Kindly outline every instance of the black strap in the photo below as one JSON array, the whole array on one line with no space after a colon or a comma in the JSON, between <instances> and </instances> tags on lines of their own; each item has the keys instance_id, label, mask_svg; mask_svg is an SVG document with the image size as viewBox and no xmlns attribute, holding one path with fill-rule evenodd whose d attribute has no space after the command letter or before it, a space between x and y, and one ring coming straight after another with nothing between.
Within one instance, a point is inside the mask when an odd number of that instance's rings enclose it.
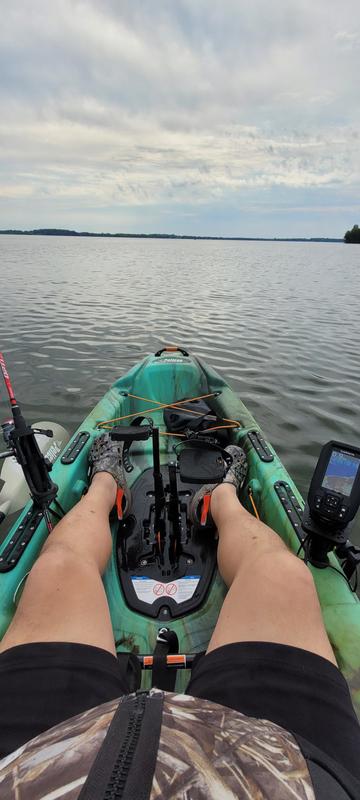
<instances>
[{"instance_id":1,"label":"black strap","mask_svg":"<svg viewBox=\"0 0 360 800\"><path fill-rule=\"evenodd\" d=\"M138 692L137 694L121 698L103 743L77 800L103 800L107 797L113 796L122 800L149 800L156 763L161 728L163 699L163 692ZM120 785L114 783L114 772L119 761L126 766L126 774ZM135 743L130 740L135 721L139 728Z\"/></svg>"},{"instance_id":2,"label":"black strap","mask_svg":"<svg viewBox=\"0 0 360 800\"><path fill-rule=\"evenodd\" d=\"M177 670L173 668L169 669L166 663L166 659L167 655L179 653L179 645L178 638L175 632L163 626L159 631L153 657L152 680L152 686L164 691L173 692L175 689Z\"/></svg>"}]
</instances>

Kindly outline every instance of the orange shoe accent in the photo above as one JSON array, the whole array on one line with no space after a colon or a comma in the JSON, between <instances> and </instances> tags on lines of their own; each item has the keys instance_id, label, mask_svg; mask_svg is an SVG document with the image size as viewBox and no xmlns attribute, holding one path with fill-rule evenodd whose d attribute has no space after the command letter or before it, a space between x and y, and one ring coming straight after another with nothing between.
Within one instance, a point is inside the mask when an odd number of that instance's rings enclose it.
<instances>
[{"instance_id":1,"label":"orange shoe accent","mask_svg":"<svg viewBox=\"0 0 360 800\"><path fill-rule=\"evenodd\" d=\"M116 503L118 519L121 520L123 519L122 501L124 496L124 490L118 486L116 498Z\"/></svg>"},{"instance_id":2,"label":"orange shoe accent","mask_svg":"<svg viewBox=\"0 0 360 800\"><path fill-rule=\"evenodd\" d=\"M209 493L204 495L200 523L201 526L206 526L207 519L209 510L210 508L211 494Z\"/></svg>"}]
</instances>

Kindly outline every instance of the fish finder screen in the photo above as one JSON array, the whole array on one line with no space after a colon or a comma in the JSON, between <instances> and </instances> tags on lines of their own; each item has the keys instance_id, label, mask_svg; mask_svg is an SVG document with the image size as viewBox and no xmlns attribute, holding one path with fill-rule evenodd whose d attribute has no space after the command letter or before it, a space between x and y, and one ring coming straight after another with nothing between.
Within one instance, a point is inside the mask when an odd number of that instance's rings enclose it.
<instances>
[{"instance_id":1,"label":"fish finder screen","mask_svg":"<svg viewBox=\"0 0 360 800\"><path fill-rule=\"evenodd\" d=\"M350 496L360 463L360 459L349 454L333 450L327 466L326 472L323 480L322 487L345 495Z\"/></svg>"}]
</instances>

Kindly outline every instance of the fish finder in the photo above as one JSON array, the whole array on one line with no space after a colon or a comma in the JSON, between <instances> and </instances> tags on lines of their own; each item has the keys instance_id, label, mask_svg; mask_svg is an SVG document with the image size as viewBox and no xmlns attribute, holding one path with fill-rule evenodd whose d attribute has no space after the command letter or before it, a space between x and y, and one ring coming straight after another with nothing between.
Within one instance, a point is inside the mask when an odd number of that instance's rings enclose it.
<instances>
[{"instance_id":1,"label":"fish finder","mask_svg":"<svg viewBox=\"0 0 360 800\"><path fill-rule=\"evenodd\" d=\"M328 562L327 553L333 548L343 545L346 540L345 530L356 515L360 504L360 448L337 441L330 441L322 448L311 482L303 518L302 527L310 538L310 561L317 566L326 566Z\"/></svg>"},{"instance_id":2,"label":"fish finder","mask_svg":"<svg viewBox=\"0 0 360 800\"><path fill-rule=\"evenodd\" d=\"M311 481L308 498L308 503L311 517L325 526L344 529L354 517L360 505L360 448L355 447L331 440L323 447Z\"/></svg>"}]
</instances>

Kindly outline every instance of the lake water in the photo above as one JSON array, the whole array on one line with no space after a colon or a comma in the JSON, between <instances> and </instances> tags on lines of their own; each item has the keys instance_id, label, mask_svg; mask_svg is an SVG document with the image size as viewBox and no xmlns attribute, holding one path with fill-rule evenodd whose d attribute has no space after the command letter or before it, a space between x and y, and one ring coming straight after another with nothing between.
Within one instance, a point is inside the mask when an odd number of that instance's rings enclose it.
<instances>
[{"instance_id":1,"label":"lake water","mask_svg":"<svg viewBox=\"0 0 360 800\"><path fill-rule=\"evenodd\" d=\"M72 432L112 381L143 356L167 343L182 344L222 373L254 414L304 494L322 444L333 438L360 445L359 416L360 375L359 362L360 247L356 245L301 243L107 239L48 237L0 236L0 283L1 295L0 350L4 351L17 396L29 421L45 419L61 422ZM0 388L0 420L9 416L4 389ZM353 539L360 541L360 526L358 522Z\"/></svg>"}]
</instances>

